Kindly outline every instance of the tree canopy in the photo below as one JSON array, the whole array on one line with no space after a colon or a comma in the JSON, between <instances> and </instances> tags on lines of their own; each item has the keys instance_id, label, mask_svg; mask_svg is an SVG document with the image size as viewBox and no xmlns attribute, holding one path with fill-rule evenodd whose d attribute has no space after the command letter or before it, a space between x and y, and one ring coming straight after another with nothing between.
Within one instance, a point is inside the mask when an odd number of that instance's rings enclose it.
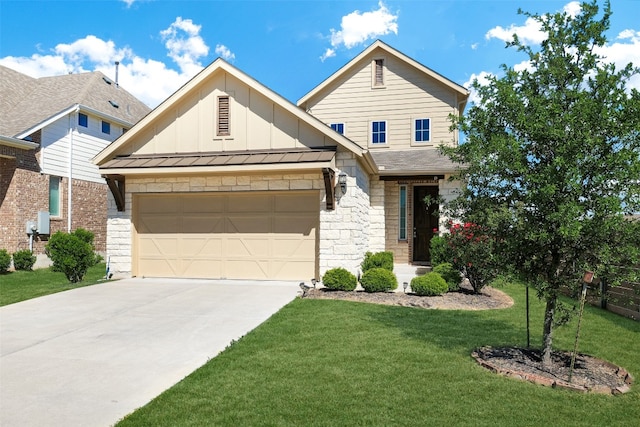
<instances>
[{"instance_id":1,"label":"tree canopy","mask_svg":"<svg viewBox=\"0 0 640 427\"><path fill-rule=\"evenodd\" d=\"M528 66L516 68L503 65L500 75L490 76L487 84L472 83L480 101L469 109L465 116L454 118L454 126L466 134L466 141L458 147L443 150L454 160L465 165L459 177L467 184L463 192L449 207L454 216L488 227L498 238L504 269L512 271L538 290L538 295L546 300L546 314L543 329L544 361L550 362L553 326L560 320L557 297L560 286L579 284L585 270L593 270L597 275L613 280L622 278L623 267L640 261L640 227L624 216L640 210L640 92L627 86L629 79L640 71L632 63L620 69L599 54L599 48L605 45L612 12L608 1L601 10L595 0L581 5L581 12L574 16L564 12L540 15L518 11L539 23L547 38L538 46L528 46L515 37L506 45L528 55Z\"/></svg>"}]
</instances>

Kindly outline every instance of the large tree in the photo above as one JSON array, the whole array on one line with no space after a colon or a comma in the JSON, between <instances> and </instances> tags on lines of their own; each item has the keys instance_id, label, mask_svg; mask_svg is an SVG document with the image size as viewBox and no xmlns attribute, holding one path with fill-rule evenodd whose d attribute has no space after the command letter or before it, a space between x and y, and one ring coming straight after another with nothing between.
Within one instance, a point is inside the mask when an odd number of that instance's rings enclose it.
<instances>
[{"instance_id":1,"label":"large tree","mask_svg":"<svg viewBox=\"0 0 640 427\"><path fill-rule=\"evenodd\" d=\"M565 12L540 15L518 11L539 23L547 38L538 46L530 47L516 37L506 45L528 55L528 66L516 68L503 65L500 75L491 76L486 83L473 82L480 101L469 109L465 117L453 118L454 125L466 134L466 141L457 148L445 150L453 160L466 164L461 176L468 186L450 208L464 220L483 224L498 237L504 269L510 269L537 289L539 297L545 299L546 309L543 330L543 363L549 365L551 361L553 327L563 317L557 296L561 286L578 284L585 270L592 270L602 277L621 278L618 266L638 262L640 228L624 218L625 214L640 211L640 92L627 86L630 78L640 71L631 64L619 70L598 53L605 44L611 13L610 5L607 1L601 11L595 0L581 5L581 12L573 17Z\"/></svg>"}]
</instances>

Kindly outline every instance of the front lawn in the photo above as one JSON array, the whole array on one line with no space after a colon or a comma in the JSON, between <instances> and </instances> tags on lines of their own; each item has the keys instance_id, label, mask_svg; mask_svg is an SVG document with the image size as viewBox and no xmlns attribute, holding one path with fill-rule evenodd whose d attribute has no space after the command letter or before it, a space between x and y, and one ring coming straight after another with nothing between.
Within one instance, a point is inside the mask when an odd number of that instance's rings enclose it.
<instances>
[{"instance_id":1,"label":"front lawn","mask_svg":"<svg viewBox=\"0 0 640 427\"><path fill-rule=\"evenodd\" d=\"M477 365L470 357L471 350L479 346L525 345L524 288L508 284L504 289L517 301L511 309L484 311L456 311L428 310L339 301L296 299L266 322L149 404L125 418L117 426L244 426L359 425L510 426L529 425L588 426L600 425L636 426L640 416L640 384L635 384L629 393L618 396L587 394L552 389L495 375ZM640 375L640 323L588 306L582 323L580 350L625 367L638 379ZM555 348L572 349L576 320L568 326L557 329ZM535 299L532 306L533 343L541 342L543 305Z\"/></svg>"},{"instance_id":2,"label":"front lawn","mask_svg":"<svg viewBox=\"0 0 640 427\"><path fill-rule=\"evenodd\" d=\"M0 306L6 305L30 299L79 287L91 285L96 283L105 276L106 263L99 263L89 269L83 281L78 283L73 284L68 281L63 273L59 272L54 272L49 268L38 269L31 271L16 271L3 274L0 274Z\"/></svg>"}]
</instances>

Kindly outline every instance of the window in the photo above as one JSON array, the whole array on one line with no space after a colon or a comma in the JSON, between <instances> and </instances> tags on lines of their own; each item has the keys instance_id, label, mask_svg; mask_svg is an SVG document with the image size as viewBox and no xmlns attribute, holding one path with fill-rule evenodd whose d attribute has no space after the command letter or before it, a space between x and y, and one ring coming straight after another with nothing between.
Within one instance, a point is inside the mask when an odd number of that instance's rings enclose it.
<instances>
[{"instance_id":1,"label":"window","mask_svg":"<svg viewBox=\"0 0 640 427\"><path fill-rule=\"evenodd\" d=\"M218 125L217 136L230 136L230 104L228 96L219 96L218 99Z\"/></svg>"},{"instance_id":2,"label":"window","mask_svg":"<svg viewBox=\"0 0 640 427\"><path fill-rule=\"evenodd\" d=\"M371 140L372 144L386 144L386 121L373 121L372 124Z\"/></svg>"},{"instance_id":3,"label":"window","mask_svg":"<svg viewBox=\"0 0 640 427\"><path fill-rule=\"evenodd\" d=\"M407 240L407 185L400 185L399 190L399 240Z\"/></svg>"},{"instance_id":4,"label":"window","mask_svg":"<svg viewBox=\"0 0 640 427\"><path fill-rule=\"evenodd\" d=\"M329 125L333 130L341 134L344 134L344 123L333 123Z\"/></svg>"},{"instance_id":5,"label":"window","mask_svg":"<svg viewBox=\"0 0 640 427\"><path fill-rule=\"evenodd\" d=\"M79 112L78 119L78 125L84 127L88 127L88 117L86 114L80 113Z\"/></svg>"},{"instance_id":6,"label":"window","mask_svg":"<svg viewBox=\"0 0 640 427\"><path fill-rule=\"evenodd\" d=\"M102 121L102 133L109 134L110 134L110 123L105 121Z\"/></svg>"},{"instance_id":7,"label":"window","mask_svg":"<svg viewBox=\"0 0 640 427\"><path fill-rule=\"evenodd\" d=\"M60 217L60 205L61 207L60 198L60 177L50 176L49 179L49 212L50 216Z\"/></svg>"},{"instance_id":8,"label":"window","mask_svg":"<svg viewBox=\"0 0 640 427\"><path fill-rule=\"evenodd\" d=\"M374 67L373 86L384 86L384 59L374 59Z\"/></svg>"},{"instance_id":9,"label":"window","mask_svg":"<svg viewBox=\"0 0 640 427\"><path fill-rule=\"evenodd\" d=\"M430 142L430 119L416 119L414 123L414 142Z\"/></svg>"}]
</instances>

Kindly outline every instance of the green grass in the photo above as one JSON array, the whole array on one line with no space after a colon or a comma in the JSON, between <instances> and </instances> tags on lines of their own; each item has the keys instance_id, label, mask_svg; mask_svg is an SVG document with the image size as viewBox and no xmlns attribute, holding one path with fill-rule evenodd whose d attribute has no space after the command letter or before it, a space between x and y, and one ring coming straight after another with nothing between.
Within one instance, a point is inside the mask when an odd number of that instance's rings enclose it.
<instances>
[{"instance_id":1,"label":"green grass","mask_svg":"<svg viewBox=\"0 0 640 427\"><path fill-rule=\"evenodd\" d=\"M548 388L495 375L477 365L470 357L471 350L479 346L526 345L524 288L508 284L504 289L517 301L511 309L484 311L437 311L328 300L294 300L270 319L172 388L121 421L117 426L196 426L209 425L232 426L258 425L265 426L364 426L369 425L516 426L525 425L590 426L599 425L636 426L640 417L640 385L635 385L629 393L619 396L585 394ZM626 367L636 378L640 378L640 324L588 306L582 324L580 350ZM556 348L572 349L576 320L556 332ZM542 332L542 305L536 298L532 305L534 332ZM540 333L532 335L532 342L541 342Z\"/></svg>"},{"instance_id":2,"label":"green grass","mask_svg":"<svg viewBox=\"0 0 640 427\"><path fill-rule=\"evenodd\" d=\"M73 284L68 281L63 273L59 272L54 272L49 268L38 269L31 271L16 271L3 274L0 274L0 306L6 305L75 288L96 284L99 279L103 278L105 274L105 263L99 263L89 269L83 281L78 283Z\"/></svg>"}]
</instances>

